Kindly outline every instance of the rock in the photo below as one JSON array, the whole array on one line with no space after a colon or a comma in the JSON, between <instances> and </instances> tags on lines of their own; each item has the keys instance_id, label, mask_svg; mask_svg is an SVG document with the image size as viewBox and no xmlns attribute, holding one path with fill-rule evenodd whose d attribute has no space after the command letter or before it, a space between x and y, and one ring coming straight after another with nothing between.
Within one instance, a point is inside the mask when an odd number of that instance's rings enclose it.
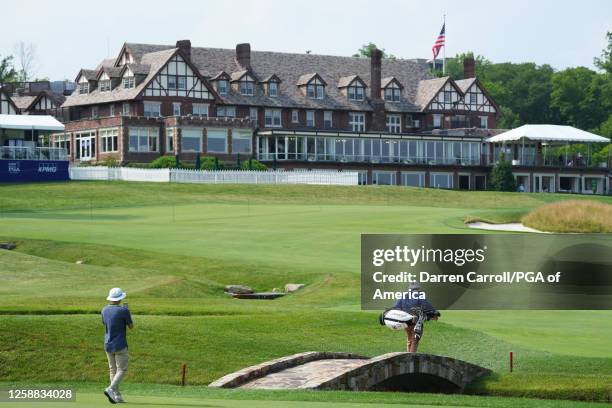
<instances>
[{"instance_id":1,"label":"rock","mask_svg":"<svg viewBox=\"0 0 612 408\"><path fill-rule=\"evenodd\" d=\"M285 292L288 293L292 293L297 291L306 285L302 284L297 284L289 283L285 285Z\"/></svg>"},{"instance_id":2,"label":"rock","mask_svg":"<svg viewBox=\"0 0 612 408\"><path fill-rule=\"evenodd\" d=\"M233 294L251 294L254 292L253 291L250 287L242 285L227 285L224 290L225 292Z\"/></svg>"},{"instance_id":3,"label":"rock","mask_svg":"<svg viewBox=\"0 0 612 408\"><path fill-rule=\"evenodd\" d=\"M16 244L14 243L0 243L0 249L12 250L16 248Z\"/></svg>"}]
</instances>

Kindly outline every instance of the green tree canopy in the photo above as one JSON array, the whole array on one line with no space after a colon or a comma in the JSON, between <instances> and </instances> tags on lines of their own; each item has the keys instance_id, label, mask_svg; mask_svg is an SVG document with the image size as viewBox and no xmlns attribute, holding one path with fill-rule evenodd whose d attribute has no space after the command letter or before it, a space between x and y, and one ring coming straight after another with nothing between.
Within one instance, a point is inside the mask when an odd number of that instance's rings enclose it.
<instances>
[{"instance_id":1,"label":"green tree canopy","mask_svg":"<svg viewBox=\"0 0 612 408\"><path fill-rule=\"evenodd\" d=\"M395 56L391 54L387 54L385 50L377 47L375 43L371 42L367 44L362 45L362 47L358 49L357 53L353 54L353 57L360 57L367 58L371 57L371 54L373 50L378 48L379 49L382 53L382 58L396 59L396 57Z\"/></svg>"},{"instance_id":2,"label":"green tree canopy","mask_svg":"<svg viewBox=\"0 0 612 408\"><path fill-rule=\"evenodd\" d=\"M13 58L14 57L10 56L3 57L5 58L0 57L0 83L8 82L12 82L17 80L18 74L13 65Z\"/></svg>"}]
</instances>

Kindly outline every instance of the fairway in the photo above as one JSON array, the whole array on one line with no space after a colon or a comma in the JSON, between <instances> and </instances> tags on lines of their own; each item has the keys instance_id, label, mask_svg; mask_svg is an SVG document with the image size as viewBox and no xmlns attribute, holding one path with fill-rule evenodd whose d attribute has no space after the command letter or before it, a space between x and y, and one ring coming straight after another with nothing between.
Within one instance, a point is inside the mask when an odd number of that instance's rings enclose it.
<instances>
[{"instance_id":1,"label":"fairway","mask_svg":"<svg viewBox=\"0 0 612 408\"><path fill-rule=\"evenodd\" d=\"M137 328L129 335L131 360L125 387L138 383L177 385L181 363L188 364L188 385L205 385L225 374L278 357L304 351L344 351L372 356L405 349L404 336L377 325L377 313L360 311L360 233L477 233L465 227L462 219L473 215L500 219L515 217L541 204L568 198L560 195L449 191L387 187L255 186L160 185L116 182L73 182L64 184L2 186L0 201L0 241L16 241L17 250L0 252L0 325L0 379L16 384L64 382L87 385L77 406L108 406L95 387L106 379L106 365L102 345L103 328L98 315L109 287L120 286L126 291ZM419 351L458 358L493 369L495 374L471 386L469 393L488 395L606 401L612 391L612 351L608 345L612 332L612 312L554 311L444 311L441 321L428 323ZM294 406L285 402L229 402L233 393L150 397L141 390L129 402L151 406ZM230 298L222 292L226 284L246 284L261 292L283 287L287 283L306 283L301 291L274 301L243 301ZM293 398L240 392L240 400ZM377 394L376 404L398 403L394 393ZM341 395L330 404L313 403L305 406L340 407L349 399ZM508 352L516 355L515 373L508 373ZM416 403L436 405L435 399ZM439 404L452 407L452 399ZM506 406L501 398L494 406ZM350 406L370 401L351 401Z\"/></svg>"}]
</instances>

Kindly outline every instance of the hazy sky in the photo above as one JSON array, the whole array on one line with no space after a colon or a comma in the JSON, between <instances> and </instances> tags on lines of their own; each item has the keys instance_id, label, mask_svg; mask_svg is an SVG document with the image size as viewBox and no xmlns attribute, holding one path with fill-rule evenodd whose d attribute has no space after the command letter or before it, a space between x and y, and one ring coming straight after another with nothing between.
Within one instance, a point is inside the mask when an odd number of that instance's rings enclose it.
<instances>
[{"instance_id":1,"label":"hazy sky","mask_svg":"<svg viewBox=\"0 0 612 408\"><path fill-rule=\"evenodd\" d=\"M313 0L303 1L281 0L183 0L165 1L151 0L61 1L21 1L10 1L2 5L5 16L0 23L0 56L14 54L16 42L34 43L38 52L36 76L54 79L74 78L80 68L94 68L101 59L117 54L123 42L174 44L177 39L190 39L194 46L233 48L238 42L251 42L252 49L260 50L319 53L337 55L351 55L364 43L371 41L400 58L430 57L433 42L441 28L443 13L447 15L447 56L470 50L495 62L503 61L548 63L557 69L580 65L592 67L593 56L598 56L605 45L605 32L612 29L612 0L551 1L525 0L450 1L382 0Z\"/></svg>"}]
</instances>

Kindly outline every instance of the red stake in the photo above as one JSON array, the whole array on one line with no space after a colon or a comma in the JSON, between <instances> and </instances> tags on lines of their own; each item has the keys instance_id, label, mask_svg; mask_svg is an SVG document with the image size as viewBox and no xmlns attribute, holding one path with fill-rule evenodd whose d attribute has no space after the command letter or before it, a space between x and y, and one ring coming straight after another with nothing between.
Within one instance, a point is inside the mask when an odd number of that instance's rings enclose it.
<instances>
[{"instance_id":1,"label":"red stake","mask_svg":"<svg viewBox=\"0 0 612 408\"><path fill-rule=\"evenodd\" d=\"M510 372L513 372L513 353L511 350L509 355L510 361Z\"/></svg>"},{"instance_id":2,"label":"red stake","mask_svg":"<svg viewBox=\"0 0 612 408\"><path fill-rule=\"evenodd\" d=\"M187 365L184 363L183 363L181 368L182 376L181 385L184 386L185 386L186 382L186 371Z\"/></svg>"}]
</instances>

